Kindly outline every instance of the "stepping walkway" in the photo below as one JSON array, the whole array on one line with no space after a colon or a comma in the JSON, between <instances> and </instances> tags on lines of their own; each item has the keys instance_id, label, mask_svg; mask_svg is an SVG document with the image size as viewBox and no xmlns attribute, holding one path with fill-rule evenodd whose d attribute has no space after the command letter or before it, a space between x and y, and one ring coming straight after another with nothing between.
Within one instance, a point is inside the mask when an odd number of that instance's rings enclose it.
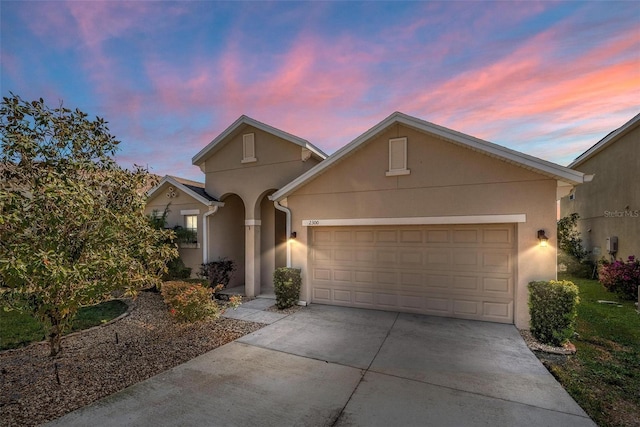
<instances>
[{"instance_id":1,"label":"stepping walkway","mask_svg":"<svg viewBox=\"0 0 640 427\"><path fill-rule=\"evenodd\" d=\"M236 309L227 309L222 316L228 318L248 321L267 324L271 324L283 318L288 316L288 314L266 311L264 311L275 304L275 300L266 298L258 298L244 303Z\"/></svg>"}]
</instances>

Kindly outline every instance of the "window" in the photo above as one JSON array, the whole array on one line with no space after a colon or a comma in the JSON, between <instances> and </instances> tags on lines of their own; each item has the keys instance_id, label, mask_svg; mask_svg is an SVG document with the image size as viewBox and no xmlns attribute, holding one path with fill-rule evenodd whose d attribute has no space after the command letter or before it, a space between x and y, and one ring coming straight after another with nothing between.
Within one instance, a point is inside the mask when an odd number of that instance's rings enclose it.
<instances>
[{"instance_id":1,"label":"window","mask_svg":"<svg viewBox=\"0 0 640 427\"><path fill-rule=\"evenodd\" d=\"M198 215L185 215L184 218L185 241L185 243L198 243Z\"/></svg>"},{"instance_id":2,"label":"window","mask_svg":"<svg viewBox=\"0 0 640 427\"><path fill-rule=\"evenodd\" d=\"M410 174L410 170L407 167L407 137L395 138L389 140L389 168L385 176L393 176L406 175Z\"/></svg>"},{"instance_id":3,"label":"window","mask_svg":"<svg viewBox=\"0 0 640 427\"><path fill-rule=\"evenodd\" d=\"M241 162L242 163L256 162L258 160L255 156L255 134L253 133L243 135L243 158Z\"/></svg>"}]
</instances>

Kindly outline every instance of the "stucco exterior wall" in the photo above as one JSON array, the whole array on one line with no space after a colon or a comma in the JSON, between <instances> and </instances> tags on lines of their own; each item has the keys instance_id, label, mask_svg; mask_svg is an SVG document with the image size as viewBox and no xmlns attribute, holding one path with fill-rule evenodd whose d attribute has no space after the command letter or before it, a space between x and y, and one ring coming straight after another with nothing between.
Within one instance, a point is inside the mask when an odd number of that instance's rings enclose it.
<instances>
[{"instance_id":1,"label":"stucco exterior wall","mask_svg":"<svg viewBox=\"0 0 640 427\"><path fill-rule=\"evenodd\" d=\"M175 197L170 198L166 196L169 187L173 186L166 182L158 191L155 197L147 201L145 209L145 214L152 214L155 209L160 215L169 204L169 213L167 219L167 227L172 228L176 226L185 227L184 217L181 213L182 210L198 211L198 234L197 238L198 244L187 247L179 246L179 254L186 267L191 268L191 276L194 277L199 273L202 262L202 252L201 245L203 241L202 218L202 214L208 210L208 207L203 204L184 192L174 187L174 191Z\"/></svg>"},{"instance_id":2,"label":"stucco exterior wall","mask_svg":"<svg viewBox=\"0 0 640 427\"><path fill-rule=\"evenodd\" d=\"M318 159L312 157L305 161L301 161L302 147L268 133L247 125L241 129L208 158L204 161L203 170L205 174L205 188L208 194L218 197L233 193L239 195L245 204L246 214L246 219L260 219L260 202L266 193L280 188L311 168L318 163ZM255 151L257 162L242 163L243 153L242 135L249 133L255 133Z\"/></svg>"},{"instance_id":3,"label":"stucco exterior wall","mask_svg":"<svg viewBox=\"0 0 640 427\"><path fill-rule=\"evenodd\" d=\"M581 234L585 248L591 252L591 258L596 261L602 258L611 259L606 249L606 238L612 236L618 236L618 252L615 257L625 259L630 255L640 256L640 125L573 169L588 174L595 174L593 181L576 187L574 191L574 201L567 196L561 199L561 217L575 212L579 214L578 230Z\"/></svg>"},{"instance_id":4,"label":"stucco exterior wall","mask_svg":"<svg viewBox=\"0 0 640 427\"><path fill-rule=\"evenodd\" d=\"M236 266L236 270L229 283L229 287L233 287L245 284L245 274L244 270L245 260L245 242L244 205L239 197L235 195L231 195L222 200L226 206L219 208L217 212L208 218L209 240L209 261L213 261L225 257L235 262Z\"/></svg>"},{"instance_id":5,"label":"stucco exterior wall","mask_svg":"<svg viewBox=\"0 0 640 427\"><path fill-rule=\"evenodd\" d=\"M275 213L275 207L267 196L319 163L318 157L312 156L303 160L303 147L249 125L244 125L213 149L200 166L205 174L205 191L225 203L211 219L211 259L221 256L233 258L239 268L229 286L245 285L245 292L251 296L260 294L263 287L268 293L272 287L273 271L286 255L280 236L285 232L281 215ZM243 162L243 135L254 133L256 162Z\"/></svg>"},{"instance_id":6,"label":"stucco exterior wall","mask_svg":"<svg viewBox=\"0 0 640 427\"><path fill-rule=\"evenodd\" d=\"M292 266L302 269L303 281L302 300L312 301L307 280L307 247L309 228L302 226L302 221L313 219L375 218L499 215L526 214L526 222L517 224L517 256L514 317L517 327L528 328L527 285L531 280L547 280L556 278L556 181L544 176L401 125L397 124L365 143L351 155L312 181L297 190L287 198L287 205L292 211L292 230L298 232L298 238L292 242ZM384 174L388 169L389 138L408 137L408 163L409 175L388 177ZM543 228L549 238L549 247L538 247L537 232Z\"/></svg>"}]
</instances>

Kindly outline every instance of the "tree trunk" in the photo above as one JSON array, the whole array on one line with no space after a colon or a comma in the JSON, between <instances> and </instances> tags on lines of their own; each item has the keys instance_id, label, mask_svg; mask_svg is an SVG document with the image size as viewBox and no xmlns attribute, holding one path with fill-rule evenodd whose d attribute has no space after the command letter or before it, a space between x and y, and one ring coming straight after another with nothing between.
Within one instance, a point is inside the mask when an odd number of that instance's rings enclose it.
<instances>
[{"instance_id":1,"label":"tree trunk","mask_svg":"<svg viewBox=\"0 0 640 427\"><path fill-rule=\"evenodd\" d=\"M50 346L50 357L54 357L62 350L61 346L62 332L61 323L63 322L59 319L53 317L55 316L49 316L51 323L51 328L48 339Z\"/></svg>"}]
</instances>

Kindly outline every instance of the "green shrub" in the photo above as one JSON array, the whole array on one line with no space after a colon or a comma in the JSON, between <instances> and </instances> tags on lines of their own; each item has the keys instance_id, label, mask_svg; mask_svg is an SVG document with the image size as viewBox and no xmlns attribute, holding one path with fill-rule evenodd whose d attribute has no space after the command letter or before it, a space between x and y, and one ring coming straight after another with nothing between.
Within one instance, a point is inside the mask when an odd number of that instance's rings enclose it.
<instances>
[{"instance_id":1,"label":"green shrub","mask_svg":"<svg viewBox=\"0 0 640 427\"><path fill-rule=\"evenodd\" d=\"M274 275L274 289L276 297L276 305L278 309L283 309L291 307L297 303L299 299L301 284L301 270L298 269L282 267L275 270Z\"/></svg>"},{"instance_id":2,"label":"green shrub","mask_svg":"<svg viewBox=\"0 0 640 427\"><path fill-rule=\"evenodd\" d=\"M177 280L188 279L191 275L191 268L185 266L185 265L181 258L179 257L170 260L167 264L167 272L163 276L163 280Z\"/></svg>"},{"instance_id":3,"label":"green shrub","mask_svg":"<svg viewBox=\"0 0 640 427\"><path fill-rule=\"evenodd\" d=\"M235 261L225 258L219 258L218 260L206 263L201 265L201 275L207 279L211 288L215 288L219 285L222 285L222 288L226 288L228 285L233 274L236 269Z\"/></svg>"},{"instance_id":4,"label":"green shrub","mask_svg":"<svg viewBox=\"0 0 640 427\"><path fill-rule=\"evenodd\" d=\"M163 283L161 291L164 301L169 307L170 314L178 320L183 321L190 322L207 319L211 317L216 318L220 316L221 311L216 303L212 300L213 290L200 285L181 281L172 281Z\"/></svg>"},{"instance_id":5,"label":"green shrub","mask_svg":"<svg viewBox=\"0 0 640 427\"><path fill-rule=\"evenodd\" d=\"M529 307L531 318L531 333L538 340L543 343L555 346L563 345L573 335L577 313L577 306L579 302L578 287L569 281L553 281L537 281L529 283Z\"/></svg>"}]
</instances>

